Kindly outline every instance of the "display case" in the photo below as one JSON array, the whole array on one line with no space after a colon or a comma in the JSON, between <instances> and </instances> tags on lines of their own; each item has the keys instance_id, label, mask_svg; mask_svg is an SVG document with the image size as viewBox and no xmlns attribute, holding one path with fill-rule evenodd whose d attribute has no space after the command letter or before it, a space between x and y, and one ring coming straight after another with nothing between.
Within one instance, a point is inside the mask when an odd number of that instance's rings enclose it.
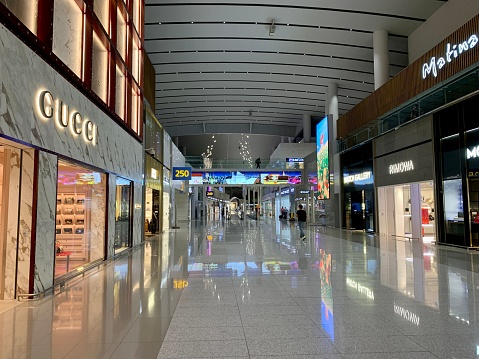
<instances>
[{"instance_id":1,"label":"display case","mask_svg":"<svg viewBox=\"0 0 479 359\"><path fill-rule=\"evenodd\" d=\"M87 231L85 227L88 222L86 217L85 204L86 194L76 193L62 193L57 195L56 220L56 246L57 260L82 260L86 260L88 255L88 247L85 234Z\"/></svg>"}]
</instances>

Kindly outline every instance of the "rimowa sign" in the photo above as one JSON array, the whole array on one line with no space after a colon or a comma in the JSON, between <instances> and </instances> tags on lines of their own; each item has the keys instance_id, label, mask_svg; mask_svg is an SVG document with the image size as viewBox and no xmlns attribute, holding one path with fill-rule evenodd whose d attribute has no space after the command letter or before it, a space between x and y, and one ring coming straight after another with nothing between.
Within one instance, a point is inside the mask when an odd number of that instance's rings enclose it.
<instances>
[{"instance_id":1,"label":"rimowa sign","mask_svg":"<svg viewBox=\"0 0 479 359\"><path fill-rule=\"evenodd\" d=\"M391 175L406 172L413 171L414 169L414 164L412 160L407 160L409 161L405 161L392 164L389 167L389 174Z\"/></svg>"}]
</instances>

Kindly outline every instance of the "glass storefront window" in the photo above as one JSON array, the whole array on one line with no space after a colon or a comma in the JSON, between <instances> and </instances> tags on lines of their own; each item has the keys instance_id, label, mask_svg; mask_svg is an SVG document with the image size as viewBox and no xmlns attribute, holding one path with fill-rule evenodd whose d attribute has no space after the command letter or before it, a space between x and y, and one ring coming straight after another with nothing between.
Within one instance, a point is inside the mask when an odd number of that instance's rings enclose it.
<instances>
[{"instance_id":1,"label":"glass storefront window","mask_svg":"<svg viewBox=\"0 0 479 359\"><path fill-rule=\"evenodd\" d=\"M106 175L91 169L60 160L58 164L57 196L56 213L55 263L55 278L87 264L105 258L106 190Z\"/></svg>"},{"instance_id":2,"label":"glass storefront window","mask_svg":"<svg viewBox=\"0 0 479 359\"><path fill-rule=\"evenodd\" d=\"M82 78L82 55L83 33L83 14L81 9L75 0L55 0L54 5L53 34L53 51L57 57L79 77Z\"/></svg>"},{"instance_id":3,"label":"glass storefront window","mask_svg":"<svg viewBox=\"0 0 479 359\"><path fill-rule=\"evenodd\" d=\"M115 239L114 243L115 253L118 253L131 246L131 218L132 186L132 182L123 178L117 177L116 182L115 226Z\"/></svg>"},{"instance_id":4,"label":"glass storefront window","mask_svg":"<svg viewBox=\"0 0 479 359\"><path fill-rule=\"evenodd\" d=\"M36 35L37 33L38 7L38 0L0 0L0 2L6 6L31 32Z\"/></svg>"}]
</instances>

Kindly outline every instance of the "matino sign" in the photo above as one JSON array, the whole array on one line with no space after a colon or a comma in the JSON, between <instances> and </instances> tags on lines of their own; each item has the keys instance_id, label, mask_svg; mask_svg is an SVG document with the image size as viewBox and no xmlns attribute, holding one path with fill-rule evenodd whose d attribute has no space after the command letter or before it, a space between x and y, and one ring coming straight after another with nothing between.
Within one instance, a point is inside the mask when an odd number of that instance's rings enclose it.
<instances>
[{"instance_id":1,"label":"matino sign","mask_svg":"<svg viewBox=\"0 0 479 359\"><path fill-rule=\"evenodd\" d=\"M428 62L424 63L421 70L422 72L422 78L426 80L426 77L432 73L434 77L437 77L438 71L442 69L447 63L451 63L454 59L458 58L461 54L473 48L478 44L479 40L478 36L476 34L472 34L466 41L458 44L453 44L447 43L445 51L445 55L436 59L436 57L432 57Z\"/></svg>"}]
</instances>

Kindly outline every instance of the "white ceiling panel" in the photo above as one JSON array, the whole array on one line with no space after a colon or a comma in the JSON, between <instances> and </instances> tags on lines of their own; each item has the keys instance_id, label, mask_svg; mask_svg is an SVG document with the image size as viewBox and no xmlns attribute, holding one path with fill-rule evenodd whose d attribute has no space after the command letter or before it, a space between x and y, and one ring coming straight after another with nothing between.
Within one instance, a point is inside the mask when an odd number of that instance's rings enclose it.
<instances>
[{"instance_id":1,"label":"white ceiling panel","mask_svg":"<svg viewBox=\"0 0 479 359\"><path fill-rule=\"evenodd\" d=\"M145 47L156 72L156 115L173 136L207 133L248 132L288 136L301 126L303 113L308 113L314 116L324 116L327 89L330 84L337 84L340 116L374 91L373 32L377 30L389 31L390 76L394 76L408 64L407 36L441 6L444 2L433 0L404 0L400 2L389 0L264 0L260 2L252 0L232 1L191 0L185 1L146 0L145 23ZM274 34L269 35L273 18L275 22Z\"/></svg>"}]
</instances>

